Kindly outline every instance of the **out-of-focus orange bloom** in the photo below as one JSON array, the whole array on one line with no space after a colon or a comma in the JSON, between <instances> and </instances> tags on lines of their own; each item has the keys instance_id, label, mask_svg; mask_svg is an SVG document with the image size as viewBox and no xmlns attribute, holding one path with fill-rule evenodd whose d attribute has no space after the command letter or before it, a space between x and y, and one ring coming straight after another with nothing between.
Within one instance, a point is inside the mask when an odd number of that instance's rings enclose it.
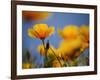
<instances>
[{"instance_id":1,"label":"out-of-focus orange bloom","mask_svg":"<svg viewBox=\"0 0 100 80\"><path fill-rule=\"evenodd\" d=\"M85 25L82 25L79 30L80 30L80 33L83 41L85 42L89 42L89 26Z\"/></svg>"},{"instance_id":2,"label":"out-of-focus orange bloom","mask_svg":"<svg viewBox=\"0 0 100 80\"><path fill-rule=\"evenodd\" d=\"M64 65L64 61L63 60L60 60L60 62L58 60L55 60L52 62L52 65L53 67L62 67L62 65ZM61 63L61 64L60 64Z\"/></svg>"},{"instance_id":3,"label":"out-of-focus orange bloom","mask_svg":"<svg viewBox=\"0 0 100 80\"><path fill-rule=\"evenodd\" d=\"M51 36L54 32L54 27L52 26L50 27L46 24L35 24L33 27L28 29L28 35L32 38L44 39L48 37L49 36Z\"/></svg>"},{"instance_id":4,"label":"out-of-focus orange bloom","mask_svg":"<svg viewBox=\"0 0 100 80\"><path fill-rule=\"evenodd\" d=\"M23 63L22 66L23 69L28 69L33 67L33 64L29 63Z\"/></svg>"},{"instance_id":5,"label":"out-of-focus orange bloom","mask_svg":"<svg viewBox=\"0 0 100 80\"><path fill-rule=\"evenodd\" d=\"M80 39L81 38L76 38L78 39L69 40L65 40L61 42L58 48L58 51L65 60L67 60L76 56L79 56L81 53L81 49L82 43Z\"/></svg>"},{"instance_id":6,"label":"out-of-focus orange bloom","mask_svg":"<svg viewBox=\"0 0 100 80\"><path fill-rule=\"evenodd\" d=\"M78 26L72 25L67 25L69 26L65 26L63 30L58 29L58 32L60 36L64 39L76 39L79 35L79 31Z\"/></svg>"},{"instance_id":7,"label":"out-of-focus orange bloom","mask_svg":"<svg viewBox=\"0 0 100 80\"><path fill-rule=\"evenodd\" d=\"M39 45L37 48L38 52L43 56L47 55L46 54L46 49L45 51L44 45Z\"/></svg>"},{"instance_id":8,"label":"out-of-focus orange bloom","mask_svg":"<svg viewBox=\"0 0 100 80\"><path fill-rule=\"evenodd\" d=\"M79 30L80 30L80 37L83 43L83 48L88 48L89 46L89 26L85 25L82 25Z\"/></svg>"},{"instance_id":9,"label":"out-of-focus orange bloom","mask_svg":"<svg viewBox=\"0 0 100 80\"><path fill-rule=\"evenodd\" d=\"M58 50L59 52L64 53L68 55L70 55L73 51L73 50L77 49L81 47L81 40L79 38L77 39L73 40L75 39L71 40L65 40L60 43Z\"/></svg>"},{"instance_id":10,"label":"out-of-focus orange bloom","mask_svg":"<svg viewBox=\"0 0 100 80\"><path fill-rule=\"evenodd\" d=\"M58 32L60 36L64 39L60 44L58 48L58 52L62 54L60 55L66 60L71 59L69 58L73 59L74 57L78 57L85 49L89 47L89 27L85 25L81 26L80 28L76 26L72 25L68 25L70 26L67 26L61 31L59 28Z\"/></svg>"},{"instance_id":11,"label":"out-of-focus orange bloom","mask_svg":"<svg viewBox=\"0 0 100 80\"><path fill-rule=\"evenodd\" d=\"M54 56L54 51L56 54L56 48L55 48L52 46L51 45L47 52L47 53L46 55L46 50L44 49L44 45L39 45L37 49L38 51L42 56L46 56L47 54L47 56L52 55Z\"/></svg>"},{"instance_id":12,"label":"out-of-focus orange bloom","mask_svg":"<svg viewBox=\"0 0 100 80\"><path fill-rule=\"evenodd\" d=\"M29 11L23 11L22 14L24 19L27 20L43 20L47 18L51 15L51 13L45 12L41 12Z\"/></svg>"}]
</instances>

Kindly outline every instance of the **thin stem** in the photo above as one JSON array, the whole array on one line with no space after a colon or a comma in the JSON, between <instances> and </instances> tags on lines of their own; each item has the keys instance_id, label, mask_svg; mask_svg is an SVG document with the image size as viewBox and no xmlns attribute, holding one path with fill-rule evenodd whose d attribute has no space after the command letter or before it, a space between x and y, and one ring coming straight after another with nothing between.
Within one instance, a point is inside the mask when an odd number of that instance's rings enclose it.
<instances>
[{"instance_id":1,"label":"thin stem","mask_svg":"<svg viewBox=\"0 0 100 80\"><path fill-rule=\"evenodd\" d=\"M43 38L42 41L42 42L45 50L45 43Z\"/></svg>"},{"instance_id":2,"label":"thin stem","mask_svg":"<svg viewBox=\"0 0 100 80\"><path fill-rule=\"evenodd\" d=\"M45 57L47 60L47 51L49 50L46 49L44 39L42 39L42 43L44 47L46 57ZM44 65L45 68L45 63ZM43 61L45 62L45 60Z\"/></svg>"},{"instance_id":3,"label":"thin stem","mask_svg":"<svg viewBox=\"0 0 100 80\"><path fill-rule=\"evenodd\" d=\"M42 39L42 44L43 42L44 49L46 52L45 53L47 57L47 48L46 50L44 39Z\"/></svg>"},{"instance_id":4,"label":"thin stem","mask_svg":"<svg viewBox=\"0 0 100 80\"><path fill-rule=\"evenodd\" d=\"M59 62L62 68L62 66L63 66L61 62L57 56L56 55L53 49L50 47L50 48L52 51Z\"/></svg>"}]
</instances>

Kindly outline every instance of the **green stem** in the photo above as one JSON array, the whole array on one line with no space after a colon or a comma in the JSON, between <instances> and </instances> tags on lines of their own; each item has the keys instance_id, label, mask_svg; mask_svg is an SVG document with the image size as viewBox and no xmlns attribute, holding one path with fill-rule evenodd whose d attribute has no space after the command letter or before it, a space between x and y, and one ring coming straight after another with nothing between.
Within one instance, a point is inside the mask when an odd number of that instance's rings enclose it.
<instances>
[{"instance_id":1,"label":"green stem","mask_svg":"<svg viewBox=\"0 0 100 80\"><path fill-rule=\"evenodd\" d=\"M52 48L50 46L50 48L54 54L56 58L59 62L62 68L62 66L63 66L61 62L57 56L56 55Z\"/></svg>"},{"instance_id":2,"label":"green stem","mask_svg":"<svg viewBox=\"0 0 100 80\"><path fill-rule=\"evenodd\" d=\"M44 48L46 52L45 53L47 58L47 48L46 50L44 39L42 39L42 41Z\"/></svg>"},{"instance_id":3,"label":"green stem","mask_svg":"<svg viewBox=\"0 0 100 80\"><path fill-rule=\"evenodd\" d=\"M42 43L44 47L45 50L45 44L44 39L42 39Z\"/></svg>"},{"instance_id":4,"label":"green stem","mask_svg":"<svg viewBox=\"0 0 100 80\"><path fill-rule=\"evenodd\" d=\"M46 52L45 53L46 57L44 57L47 58L47 51L45 45L44 39L42 39L42 43L44 47L44 49ZM44 62L45 62L45 60L44 58ZM45 65L44 63L44 67L45 67Z\"/></svg>"}]
</instances>

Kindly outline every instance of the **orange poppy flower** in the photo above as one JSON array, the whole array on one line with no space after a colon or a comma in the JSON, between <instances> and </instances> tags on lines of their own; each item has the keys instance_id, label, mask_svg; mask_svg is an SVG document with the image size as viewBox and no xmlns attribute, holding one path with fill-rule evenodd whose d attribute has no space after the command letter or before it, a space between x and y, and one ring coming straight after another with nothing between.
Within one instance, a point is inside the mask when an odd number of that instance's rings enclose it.
<instances>
[{"instance_id":1,"label":"orange poppy flower","mask_svg":"<svg viewBox=\"0 0 100 80\"><path fill-rule=\"evenodd\" d=\"M54 32L54 27L52 26L53 27L48 27L48 25L46 24L35 24L33 27L28 29L28 35L32 38L37 38L42 40L49 36L51 36Z\"/></svg>"}]
</instances>

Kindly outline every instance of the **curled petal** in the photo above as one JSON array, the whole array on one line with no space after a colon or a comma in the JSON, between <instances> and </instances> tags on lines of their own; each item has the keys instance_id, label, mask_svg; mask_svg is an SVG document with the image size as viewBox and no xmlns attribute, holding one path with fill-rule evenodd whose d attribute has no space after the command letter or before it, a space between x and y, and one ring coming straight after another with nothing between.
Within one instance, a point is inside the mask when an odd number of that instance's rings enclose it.
<instances>
[{"instance_id":1,"label":"curled petal","mask_svg":"<svg viewBox=\"0 0 100 80\"><path fill-rule=\"evenodd\" d=\"M32 29L28 29L28 36L34 38L38 37L37 36L34 32L34 30Z\"/></svg>"}]
</instances>

